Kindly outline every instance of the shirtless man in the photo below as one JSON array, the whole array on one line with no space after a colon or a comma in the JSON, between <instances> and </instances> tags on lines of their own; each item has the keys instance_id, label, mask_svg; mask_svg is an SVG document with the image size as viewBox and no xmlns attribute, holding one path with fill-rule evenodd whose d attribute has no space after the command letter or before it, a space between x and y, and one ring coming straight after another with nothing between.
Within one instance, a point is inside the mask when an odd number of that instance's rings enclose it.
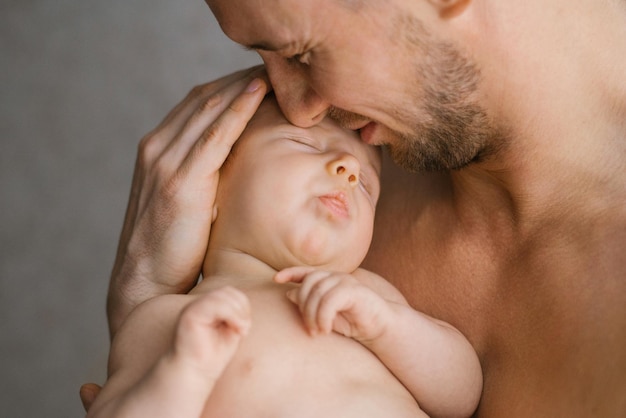
<instances>
[{"instance_id":1,"label":"shirtless man","mask_svg":"<svg viewBox=\"0 0 626 418\"><path fill-rule=\"evenodd\" d=\"M328 118L317 125L304 129L287 123L272 96L267 98L254 116L222 169L215 206L217 211L200 282L188 295L161 295L141 304L129 315L113 340L109 360L109 378L89 413L88 417L188 417L249 418L258 417L386 417L470 416L478 404L482 386L480 363L469 342L455 328L413 310L399 292L378 276L358 267L367 253L372 236L375 209L379 194L380 150L360 141L357 133L340 127Z\"/></svg>"},{"instance_id":2,"label":"shirtless man","mask_svg":"<svg viewBox=\"0 0 626 418\"><path fill-rule=\"evenodd\" d=\"M626 411L626 129L626 3L622 0L496 0L377 0L287 0L275 1L211 0L207 1L228 37L260 52L283 112L290 121L301 126L316 124L327 112L346 127L360 128L363 141L387 145L394 160L412 173L386 165L373 245L364 265L393 283L416 309L449 322L466 335L480 356L486 383L477 415L482 417L575 416L625 417ZM172 233L152 244L162 252L159 258L146 256L147 242L140 239L163 224L149 219L182 220L194 215L188 194L134 203L157 215L126 227L111 284L109 311L112 329L137 301L157 293L188 290L200 266L181 268L183 258L174 249ZM247 84L249 74L242 73L203 88L206 96L228 101ZM239 112L228 111L217 130L223 133L234 128L251 113L242 105ZM140 177L134 182L137 195L155 196L160 188ZM221 157L211 140L204 157L218 165ZM164 229L184 236L184 224L170 222ZM171 266L176 268L177 280L164 279L160 272ZM151 172L151 164L139 164L138 172ZM224 105L210 114L215 119ZM163 137L175 135L159 129Z\"/></svg>"}]
</instances>

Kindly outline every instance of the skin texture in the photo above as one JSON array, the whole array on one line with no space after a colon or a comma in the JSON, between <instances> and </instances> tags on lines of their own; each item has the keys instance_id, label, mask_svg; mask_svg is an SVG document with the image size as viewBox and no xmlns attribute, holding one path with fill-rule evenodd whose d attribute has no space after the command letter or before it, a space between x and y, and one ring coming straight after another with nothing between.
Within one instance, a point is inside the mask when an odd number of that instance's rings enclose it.
<instances>
[{"instance_id":1,"label":"skin texture","mask_svg":"<svg viewBox=\"0 0 626 418\"><path fill-rule=\"evenodd\" d=\"M346 127L359 128L371 120L377 121L375 142L390 144L396 161L412 171L458 168L477 158L490 155L503 140L501 133L490 123L479 101L478 83L481 77L475 64L452 42L442 39L428 30L420 20L405 13L391 2L390 7L373 4L364 6L357 11L329 2L328 7L316 7L310 2L275 2L275 15L288 22L291 15L295 16L292 28L297 28L297 34L289 32L289 24L278 24L278 17L264 15L261 20L251 12L252 27L238 25L244 18L238 14L230 16L221 1L209 2L228 36L240 43L256 49L264 60L282 110L293 124L308 126L327 113ZM360 36L346 36L344 27L358 24Z\"/></svg>"},{"instance_id":2,"label":"skin texture","mask_svg":"<svg viewBox=\"0 0 626 418\"><path fill-rule=\"evenodd\" d=\"M251 417L260 416L414 417L435 416L470 416L477 406L482 386L481 368L471 344L453 327L412 309L400 293L381 277L358 268L369 247L379 192L380 154L377 148L362 143L355 132L340 127L329 119L305 130L287 123L272 98L267 98L249 123L221 171L216 200L217 214L212 229L201 282L187 295L160 295L144 302L129 314L111 344L108 380L89 411L88 417L126 416ZM333 397L339 401L319 402Z\"/></svg>"},{"instance_id":3,"label":"skin texture","mask_svg":"<svg viewBox=\"0 0 626 418\"><path fill-rule=\"evenodd\" d=\"M415 308L452 324L467 335L480 357L486 383L477 415L482 417L577 416L623 417L626 413L626 302L626 146L626 3L621 0L549 0L379 1L213 0L207 1L226 34L236 42L259 50L283 113L298 126L313 126L329 113L349 128L360 128L364 141L387 145L397 163L413 170L461 167L454 170L406 172L385 161L373 243L364 265L392 282ZM136 239L134 246L126 246L132 225L122 237L110 294L112 317L121 317L146 296L188 287L160 288L151 276L137 273L134 260L149 260L155 272L179 260L161 240ZM183 210L155 211L159 217L142 221L146 232L181 219ZM242 83L233 79L204 97L226 94L234 98ZM179 270L179 277L197 277L199 265ZM240 119L226 117L223 126L238 127ZM144 181L143 189L159 193L160 188ZM144 256L154 246L161 250L158 257ZM440 135L427 134L429 128L441 131ZM183 109L200 106L188 101Z\"/></svg>"},{"instance_id":4,"label":"skin texture","mask_svg":"<svg viewBox=\"0 0 626 418\"><path fill-rule=\"evenodd\" d=\"M284 114L295 124L308 127L328 112L346 127L361 128L371 120L377 124L360 132L365 141L387 145L395 162L419 173L411 174L386 164L373 245L365 265L394 283L414 306L451 323L467 334L480 355L485 375L485 388L478 416L623 416L626 412L626 354L626 264L626 162L626 78L626 7L623 1L475 1L361 2L276 0L262 8L252 2L213 0L207 1L226 34L234 41L258 49Z\"/></svg>"},{"instance_id":5,"label":"skin texture","mask_svg":"<svg viewBox=\"0 0 626 418\"><path fill-rule=\"evenodd\" d=\"M234 171L228 161L222 172L224 178L219 185L217 211L221 222L215 224L213 228L225 228L216 232L235 239L248 234L247 247L238 242L237 246L241 251L255 254L271 266L291 266L303 263L321 268L342 271L350 271L360 264L368 250L372 235L375 207L379 194L380 157L376 148L363 146L355 135L347 136L337 132L337 126L331 123L320 124L307 129L298 128L277 115L275 107L267 105L260 108L235 146L233 158L246 160L248 164L238 164ZM328 222L320 224L318 216L325 208L311 209L319 204L315 201L311 202L309 195L303 195L302 190L321 196L326 194L331 201L342 199L337 208L341 213L345 204L351 215L343 213L328 214ZM325 180L326 172L313 176L320 163L315 156L327 154L326 171L342 179L352 186L349 193ZM292 140L284 147L285 137ZM272 188L267 186L278 183L280 187ZM205 268L212 262L206 259ZM348 138L340 142L335 138ZM261 252L267 247L268 253ZM220 239L219 245L225 245Z\"/></svg>"},{"instance_id":6,"label":"skin texture","mask_svg":"<svg viewBox=\"0 0 626 418\"><path fill-rule=\"evenodd\" d=\"M138 304L156 295L188 292L196 283L206 252L220 168L234 143L261 102L267 90L263 71L253 68L235 73L210 83L195 87L181 103L172 110L157 128L145 136L140 142L129 201L111 276L107 306L111 339L128 314Z\"/></svg>"}]
</instances>

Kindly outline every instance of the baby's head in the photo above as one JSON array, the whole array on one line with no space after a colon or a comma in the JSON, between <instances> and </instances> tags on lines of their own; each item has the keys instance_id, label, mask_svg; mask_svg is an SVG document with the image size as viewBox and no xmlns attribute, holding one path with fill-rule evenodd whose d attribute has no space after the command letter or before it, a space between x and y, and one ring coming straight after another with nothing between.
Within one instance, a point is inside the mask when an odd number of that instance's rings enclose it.
<instances>
[{"instance_id":1,"label":"baby's head","mask_svg":"<svg viewBox=\"0 0 626 418\"><path fill-rule=\"evenodd\" d=\"M375 208L380 190L381 153L378 148L363 143L356 132L342 128L327 118L317 125L306 129L291 125L281 113L273 96L267 96L236 144L220 175L217 202L218 215L212 229L210 246L244 252L254 256L277 270L296 265L309 265L329 270L350 272L358 267L367 253L372 236Z\"/></svg>"}]
</instances>

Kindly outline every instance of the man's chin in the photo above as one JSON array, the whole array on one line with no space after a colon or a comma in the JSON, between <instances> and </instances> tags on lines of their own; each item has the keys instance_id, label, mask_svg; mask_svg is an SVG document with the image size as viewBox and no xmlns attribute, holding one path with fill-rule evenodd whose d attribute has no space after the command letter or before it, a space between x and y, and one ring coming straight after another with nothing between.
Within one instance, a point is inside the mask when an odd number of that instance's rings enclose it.
<instances>
[{"instance_id":1,"label":"man's chin","mask_svg":"<svg viewBox=\"0 0 626 418\"><path fill-rule=\"evenodd\" d=\"M394 140L386 141L386 148L393 162L406 171L414 173L437 172L444 171L449 169L434 155L426 155L423 150L408 138L394 138Z\"/></svg>"},{"instance_id":2,"label":"man's chin","mask_svg":"<svg viewBox=\"0 0 626 418\"><path fill-rule=\"evenodd\" d=\"M386 144L385 146L393 162L401 168L407 171L415 173L422 171L418 168L419 164L418 164L414 157L407 155L404 149L394 144Z\"/></svg>"}]
</instances>

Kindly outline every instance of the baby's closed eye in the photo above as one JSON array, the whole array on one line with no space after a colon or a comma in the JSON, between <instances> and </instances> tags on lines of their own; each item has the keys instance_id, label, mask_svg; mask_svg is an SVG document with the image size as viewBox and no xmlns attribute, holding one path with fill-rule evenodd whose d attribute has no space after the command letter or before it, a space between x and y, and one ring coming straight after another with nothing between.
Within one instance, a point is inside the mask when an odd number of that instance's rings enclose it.
<instances>
[{"instance_id":1,"label":"baby's closed eye","mask_svg":"<svg viewBox=\"0 0 626 418\"><path fill-rule=\"evenodd\" d=\"M294 142L305 146L318 151L321 151L321 148L319 142L314 139L315 138L304 136L288 136L287 139Z\"/></svg>"}]
</instances>

